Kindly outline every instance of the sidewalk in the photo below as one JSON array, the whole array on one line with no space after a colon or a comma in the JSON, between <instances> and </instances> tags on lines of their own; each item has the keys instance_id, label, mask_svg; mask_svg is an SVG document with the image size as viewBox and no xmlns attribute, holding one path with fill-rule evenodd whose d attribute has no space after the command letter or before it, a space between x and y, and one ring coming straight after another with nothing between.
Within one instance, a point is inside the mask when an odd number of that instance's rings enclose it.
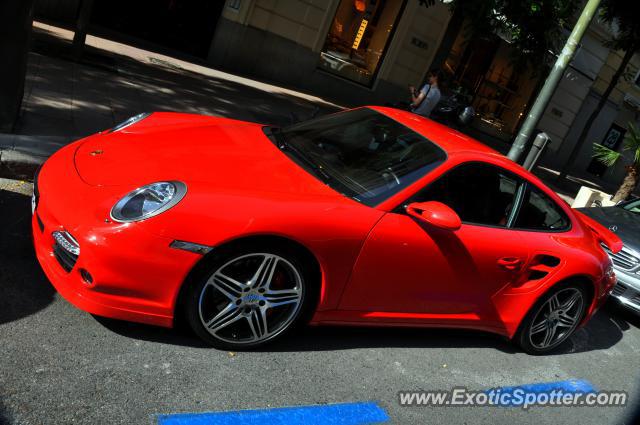
<instances>
[{"instance_id":1,"label":"sidewalk","mask_svg":"<svg viewBox=\"0 0 640 425\"><path fill-rule=\"evenodd\" d=\"M225 73L207 67L94 36L88 36L86 53L81 64L63 59L68 54L73 32L36 22L34 26L35 39L34 52L30 53L23 122L19 130L20 134L51 134L52 129L59 135L85 136L143 111L177 111L231 117L244 120L281 124L289 122L289 113L293 111L311 113L316 106L328 110L335 110L338 106L317 97Z\"/></svg>"},{"instance_id":2,"label":"sidewalk","mask_svg":"<svg viewBox=\"0 0 640 425\"><path fill-rule=\"evenodd\" d=\"M46 136L35 136L11 134L0 134L0 178L4 177L8 178L31 179L37 167L41 164L53 153L71 141L67 137Z\"/></svg>"},{"instance_id":3,"label":"sidewalk","mask_svg":"<svg viewBox=\"0 0 640 425\"><path fill-rule=\"evenodd\" d=\"M173 111L229 117L236 119L280 125L289 124L292 119L309 117L317 108L322 113L332 112L342 107L317 97L218 71L205 66L93 36L88 36L85 54L79 63L70 59L73 32L35 21L33 47L29 55L22 111L16 134L0 134L0 176L29 178L37 165L66 143L111 127L129 117L145 111Z\"/></svg>"}]
</instances>

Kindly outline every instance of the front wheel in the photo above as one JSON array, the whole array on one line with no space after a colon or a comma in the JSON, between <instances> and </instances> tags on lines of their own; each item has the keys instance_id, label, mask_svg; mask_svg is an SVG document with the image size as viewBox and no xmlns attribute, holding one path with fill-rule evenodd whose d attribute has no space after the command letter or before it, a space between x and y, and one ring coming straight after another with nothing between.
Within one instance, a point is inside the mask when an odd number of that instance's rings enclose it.
<instances>
[{"instance_id":1,"label":"front wheel","mask_svg":"<svg viewBox=\"0 0 640 425\"><path fill-rule=\"evenodd\" d=\"M187 319L195 333L216 348L235 350L253 348L270 342L288 332L297 325L306 321L313 306L316 290L302 262L289 250L271 247L267 248L233 250L220 256L213 261L208 273L188 290L186 300Z\"/></svg>"},{"instance_id":2,"label":"front wheel","mask_svg":"<svg viewBox=\"0 0 640 425\"><path fill-rule=\"evenodd\" d=\"M569 338L574 332L586 313L588 297L584 288L580 284L557 284L535 304L523 321L514 339L517 344L526 352L530 354L545 354L557 348Z\"/></svg>"}]
</instances>

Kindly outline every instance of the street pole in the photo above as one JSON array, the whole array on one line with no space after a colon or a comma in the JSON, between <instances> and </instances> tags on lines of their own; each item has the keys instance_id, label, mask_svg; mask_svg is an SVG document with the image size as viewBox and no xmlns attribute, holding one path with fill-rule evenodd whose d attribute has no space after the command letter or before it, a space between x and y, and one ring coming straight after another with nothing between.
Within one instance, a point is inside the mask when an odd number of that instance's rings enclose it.
<instances>
[{"instance_id":1,"label":"street pole","mask_svg":"<svg viewBox=\"0 0 640 425\"><path fill-rule=\"evenodd\" d=\"M589 0L585 6L577 22L572 31L537 97L510 150L507 156L512 160L517 162L523 153L527 143L550 101L565 71L573 57L582 38L592 19L596 12L601 0Z\"/></svg>"}]
</instances>

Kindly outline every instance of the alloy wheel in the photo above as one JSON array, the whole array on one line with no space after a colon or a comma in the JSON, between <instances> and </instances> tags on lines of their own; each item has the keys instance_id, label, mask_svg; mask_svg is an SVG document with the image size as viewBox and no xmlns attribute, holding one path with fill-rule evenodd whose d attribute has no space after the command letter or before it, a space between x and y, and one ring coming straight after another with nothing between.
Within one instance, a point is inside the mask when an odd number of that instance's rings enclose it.
<instances>
[{"instance_id":1,"label":"alloy wheel","mask_svg":"<svg viewBox=\"0 0 640 425\"><path fill-rule=\"evenodd\" d=\"M575 288L567 288L557 292L546 301L540 308L534 317L528 332L531 345L537 349L548 349L559 344L569 337L579 323L582 313L584 301L582 292Z\"/></svg>"},{"instance_id":2,"label":"alloy wheel","mask_svg":"<svg viewBox=\"0 0 640 425\"><path fill-rule=\"evenodd\" d=\"M230 343L252 345L273 338L285 330L292 323L301 307L304 288L300 273L292 263L278 255L267 253L253 253L234 258L222 265L211 275L200 293L198 307L201 322L207 331L217 339Z\"/></svg>"}]
</instances>

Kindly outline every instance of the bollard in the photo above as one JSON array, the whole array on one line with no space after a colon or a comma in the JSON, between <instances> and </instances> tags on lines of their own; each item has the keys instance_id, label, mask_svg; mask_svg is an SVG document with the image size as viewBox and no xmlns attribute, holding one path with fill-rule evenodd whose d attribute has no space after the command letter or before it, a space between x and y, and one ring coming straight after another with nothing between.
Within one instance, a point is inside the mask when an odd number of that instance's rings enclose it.
<instances>
[{"instance_id":1,"label":"bollard","mask_svg":"<svg viewBox=\"0 0 640 425\"><path fill-rule=\"evenodd\" d=\"M533 142L532 146L523 164L523 167L528 170L531 171L537 162L542 153L550 141L549 137L546 133L542 132L536 136Z\"/></svg>"}]
</instances>

